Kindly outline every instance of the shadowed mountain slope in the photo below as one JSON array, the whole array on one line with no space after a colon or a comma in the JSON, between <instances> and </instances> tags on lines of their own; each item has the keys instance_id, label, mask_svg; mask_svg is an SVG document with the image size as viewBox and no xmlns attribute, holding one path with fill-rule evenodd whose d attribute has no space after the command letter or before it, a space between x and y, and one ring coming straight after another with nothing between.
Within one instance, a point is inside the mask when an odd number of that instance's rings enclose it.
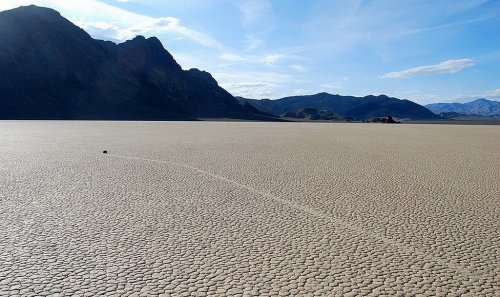
<instances>
[{"instance_id":1,"label":"shadowed mountain slope","mask_svg":"<svg viewBox=\"0 0 500 297\"><path fill-rule=\"evenodd\" d=\"M384 95L360 97L334 95L326 93L320 93L315 95L286 97L281 99L276 100L262 99L264 100L246 99L247 102L264 112L275 114L284 114L288 112L294 112L306 108L313 108L319 110L327 110L340 115L350 117L354 119L370 119L376 117L380 117L391 116L402 119L420 120L423 119L436 119L439 117L424 107L411 101L388 97Z\"/></svg>"},{"instance_id":2,"label":"shadowed mountain slope","mask_svg":"<svg viewBox=\"0 0 500 297\"><path fill-rule=\"evenodd\" d=\"M0 119L94 119L117 120L153 120L215 118L227 118L257 120L273 120L261 114L256 114L254 109L242 104L221 87L217 83L209 73L195 69L184 71L156 38L145 38L140 36L120 44L92 39L85 31L76 26L52 9L29 6L0 12Z\"/></svg>"},{"instance_id":3,"label":"shadowed mountain slope","mask_svg":"<svg viewBox=\"0 0 500 297\"><path fill-rule=\"evenodd\" d=\"M296 111L290 111L280 115L285 118L301 119L315 121L313 120L330 121L348 121L352 120L351 118L336 114L330 111L326 110L319 110L312 108L306 108Z\"/></svg>"}]
</instances>

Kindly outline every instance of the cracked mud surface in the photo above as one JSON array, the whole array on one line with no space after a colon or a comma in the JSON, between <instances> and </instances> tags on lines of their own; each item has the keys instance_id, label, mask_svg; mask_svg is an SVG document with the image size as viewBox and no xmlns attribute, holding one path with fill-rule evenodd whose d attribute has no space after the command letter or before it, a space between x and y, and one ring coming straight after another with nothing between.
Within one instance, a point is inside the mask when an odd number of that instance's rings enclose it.
<instances>
[{"instance_id":1,"label":"cracked mud surface","mask_svg":"<svg viewBox=\"0 0 500 297\"><path fill-rule=\"evenodd\" d=\"M500 126L327 124L287 123L145 122L0 122L0 296L381 296L498 296L500 291Z\"/></svg>"}]
</instances>

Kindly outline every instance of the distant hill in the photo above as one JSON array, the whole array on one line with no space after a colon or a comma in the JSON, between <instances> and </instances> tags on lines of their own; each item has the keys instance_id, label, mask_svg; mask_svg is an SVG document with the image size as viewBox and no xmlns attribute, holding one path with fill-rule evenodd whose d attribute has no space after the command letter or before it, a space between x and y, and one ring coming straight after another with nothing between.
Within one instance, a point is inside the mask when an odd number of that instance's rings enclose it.
<instances>
[{"instance_id":1,"label":"distant hill","mask_svg":"<svg viewBox=\"0 0 500 297\"><path fill-rule=\"evenodd\" d=\"M320 93L315 95L287 97L275 100L264 99L260 100L250 99L244 99L249 103L264 112L279 115L307 108L313 108L319 110L327 110L339 115L356 119L361 120L390 116L401 119L420 120L439 119L439 117L424 107L411 101L388 97L384 95L360 97L335 95L324 93Z\"/></svg>"},{"instance_id":2,"label":"distant hill","mask_svg":"<svg viewBox=\"0 0 500 297\"><path fill-rule=\"evenodd\" d=\"M297 111L293 111L287 112L280 116L286 118L298 119L309 120L313 121L317 120L330 121L351 121L351 118L336 114L330 111L326 110L319 110L312 108L305 108Z\"/></svg>"},{"instance_id":3,"label":"distant hill","mask_svg":"<svg viewBox=\"0 0 500 297\"><path fill-rule=\"evenodd\" d=\"M426 105L428 109L437 114L446 113L455 113L465 115L470 115L492 117L500 118L500 102L484 99L478 99L473 101L465 103L438 103Z\"/></svg>"},{"instance_id":4,"label":"distant hill","mask_svg":"<svg viewBox=\"0 0 500 297\"><path fill-rule=\"evenodd\" d=\"M209 73L195 69L184 71L156 38L145 38L140 36L120 44L92 39L87 33L64 18L55 10L33 6L26 6L0 13L0 119L94 119L117 120L158 120L212 118L225 118L263 120L274 120L259 113L252 107L242 104L220 86Z\"/></svg>"}]
</instances>

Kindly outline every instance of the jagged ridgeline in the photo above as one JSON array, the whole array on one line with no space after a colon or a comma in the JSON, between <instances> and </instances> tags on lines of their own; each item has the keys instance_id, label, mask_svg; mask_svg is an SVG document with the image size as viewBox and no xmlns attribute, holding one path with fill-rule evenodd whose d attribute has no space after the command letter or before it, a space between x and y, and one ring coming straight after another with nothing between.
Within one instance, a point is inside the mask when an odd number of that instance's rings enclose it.
<instances>
[{"instance_id":1,"label":"jagged ridgeline","mask_svg":"<svg viewBox=\"0 0 500 297\"><path fill-rule=\"evenodd\" d=\"M55 10L33 6L26 6L0 13L0 119L95 119L118 120L161 120L211 118L227 118L261 120L270 120L274 118L259 113L255 108L241 103L217 84L209 73L195 69L184 71L157 38L145 38L140 36L120 44L93 39L90 35L63 17Z\"/></svg>"}]
</instances>

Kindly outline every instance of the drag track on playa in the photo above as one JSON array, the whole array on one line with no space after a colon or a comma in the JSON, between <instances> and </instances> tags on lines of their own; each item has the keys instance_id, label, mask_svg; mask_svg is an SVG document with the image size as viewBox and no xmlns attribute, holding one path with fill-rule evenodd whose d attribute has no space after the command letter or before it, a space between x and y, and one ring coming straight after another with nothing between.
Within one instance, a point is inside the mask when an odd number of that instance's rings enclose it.
<instances>
[{"instance_id":1,"label":"drag track on playa","mask_svg":"<svg viewBox=\"0 0 500 297\"><path fill-rule=\"evenodd\" d=\"M14 122L0 122L0 296L94 296L313 296L408 296L496 296L500 290L500 222L500 126L338 124L318 123L152 122Z\"/></svg>"}]
</instances>

